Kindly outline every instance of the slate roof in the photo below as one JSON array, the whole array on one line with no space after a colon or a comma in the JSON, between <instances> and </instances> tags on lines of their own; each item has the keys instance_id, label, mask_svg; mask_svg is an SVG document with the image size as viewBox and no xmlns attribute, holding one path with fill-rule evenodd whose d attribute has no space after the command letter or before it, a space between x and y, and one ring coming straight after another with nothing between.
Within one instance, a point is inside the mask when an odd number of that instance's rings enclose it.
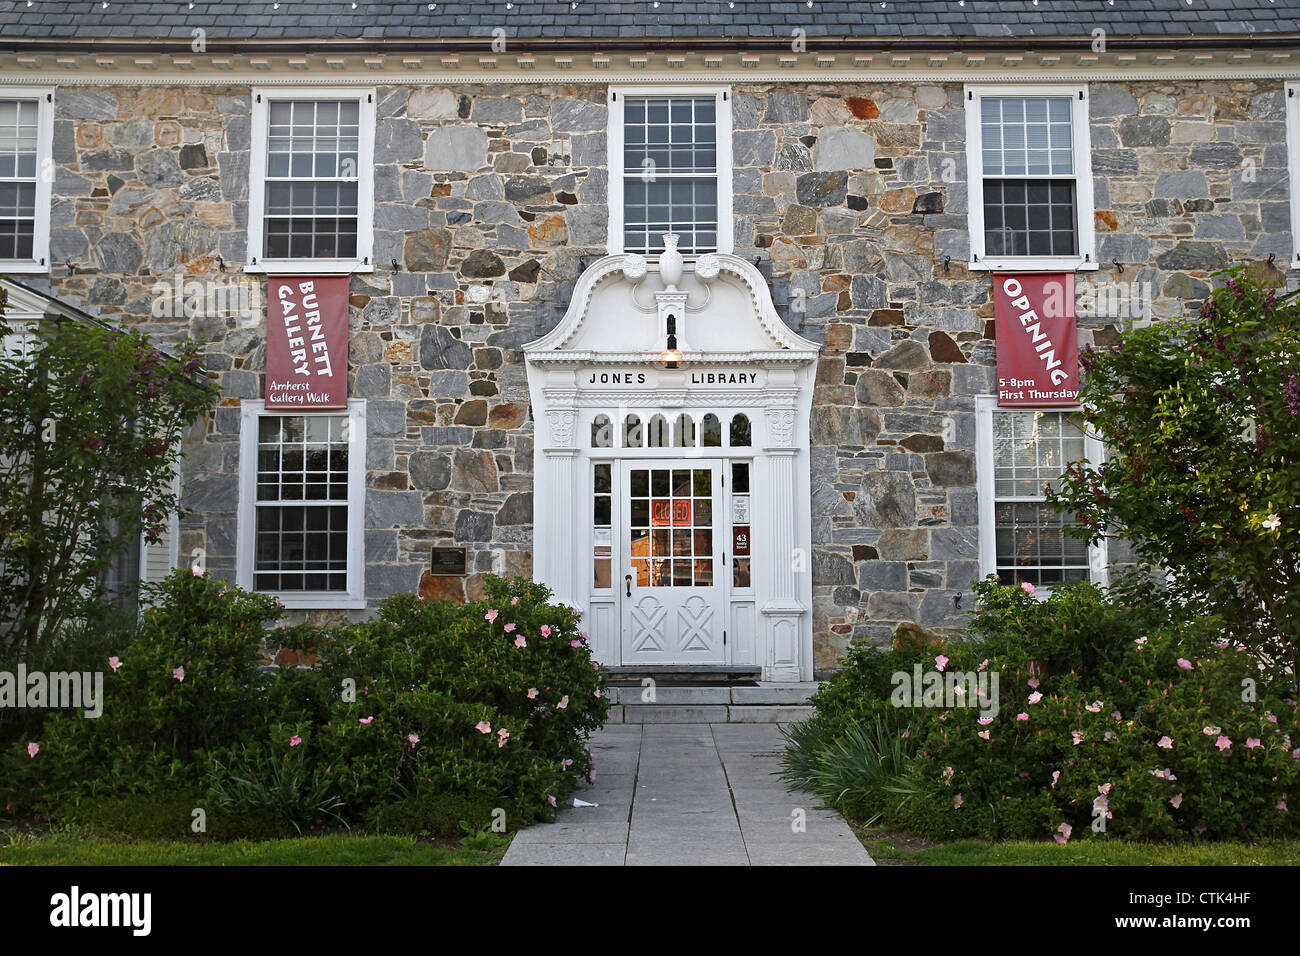
<instances>
[{"instance_id":1,"label":"slate roof","mask_svg":"<svg viewBox=\"0 0 1300 956\"><path fill-rule=\"evenodd\" d=\"M417 44L459 40L490 41L493 28L503 27L508 38L547 41L599 40L612 45L627 41L728 39L740 43L766 39L787 41L797 26L811 38L931 40L934 47L988 39L1085 37L1100 27L1112 38L1135 37L1169 40L1196 36L1221 38L1221 45L1244 45L1270 34L1300 34L1300 0L1038 0L965 0L885 0L814 0L810 8L804 0L733 0L661 0L657 9L651 0L580 0L575 8L568 0L510 0L456 0L437 2L432 11L427 1L278 0L212 2L205 0L117 0L86 2L0 0L0 49L21 46L23 41L60 40L65 51L96 43L172 40L190 43L194 28L204 28L208 41L379 40Z\"/></svg>"}]
</instances>

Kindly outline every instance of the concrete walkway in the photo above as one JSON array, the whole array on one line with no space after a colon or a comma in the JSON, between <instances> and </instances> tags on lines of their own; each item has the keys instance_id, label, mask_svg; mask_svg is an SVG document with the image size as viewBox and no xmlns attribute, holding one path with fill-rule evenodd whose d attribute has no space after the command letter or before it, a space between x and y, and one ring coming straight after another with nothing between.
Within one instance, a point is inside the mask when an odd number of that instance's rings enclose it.
<instances>
[{"instance_id":1,"label":"concrete walkway","mask_svg":"<svg viewBox=\"0 0 1300 956\"><path fill-rule=\"evenodd\" d=\"M718 724L608 725L591 738L597 780L577 793L577 798L599 804L598 808L562 808L556 824L540 824L518 832L504 858L505 865L875 865L839 813L817 808L821 802L812 794L789 791L778 776L784 740L776 724Z\"/></svg>"}]
</instances>

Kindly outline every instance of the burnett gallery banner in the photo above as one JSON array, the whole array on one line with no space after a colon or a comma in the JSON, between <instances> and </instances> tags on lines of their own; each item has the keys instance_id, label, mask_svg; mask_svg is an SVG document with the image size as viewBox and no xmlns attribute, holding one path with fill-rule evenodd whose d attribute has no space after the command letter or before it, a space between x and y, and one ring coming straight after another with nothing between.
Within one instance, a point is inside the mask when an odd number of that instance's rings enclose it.
<instances>
[{"instance_id":1,"label":"burnett gallery banner","mask_svg":"<svg viewBox=\"0 0 1300 956\"><path fill-rule=\"evenodd\" d=\"M347 407L349 276L268 276L267 317L267 344L265 402L267 409L334 409Z\"/></svg>"},{"instance_id":2,"label":"burnett gallery banner","mask_svg":"<svg viewBox=\"0 0 1300 956\"><path fill-rule=\"evenodd\" d=\"M994 275L994 296L998 387L998 405L1002 407L1031 406L1065 406L1077 404L1079 389L1077 329L1075 307L1075 275L1071 273Z\"/></svg>"}]
</instances>

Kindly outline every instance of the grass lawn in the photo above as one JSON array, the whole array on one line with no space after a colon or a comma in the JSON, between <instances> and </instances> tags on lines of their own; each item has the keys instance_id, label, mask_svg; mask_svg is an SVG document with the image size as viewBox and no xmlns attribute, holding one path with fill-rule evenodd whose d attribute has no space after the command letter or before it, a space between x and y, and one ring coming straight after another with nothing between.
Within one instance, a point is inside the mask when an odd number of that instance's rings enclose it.
<instances>
[{"instance_id":1,"label":"grass lawn","mask_svg":"<svg viewBox=\"0 0 1300 956\"><path fill-rule=\"evenodd\" d=\"M251 866L321 865L338 866L361 865L396 866L491 866L500 862L509 840L499 839L490 847L477 840L473 847L438 844L402 836L362 836L334 835L253 842L203 843L110 840L99 836L84 836L66 831L38 835L0 836L0 865L50 865Z\"/></svg>"},{"instance_id":2,"label":"grass lawn","mask_svg":"<svg viewBox=\"0 0 1300 956\"><path fill-rule=\"evenodd\" d=\"M1089 840L1060 845L1053 842L1010 841L999 843L965 840L947 844L935 844L904 834L854 828L876 863L883 865L964 866L1202 866L1300 865L1300 841L1281 841L1258 844L1230 843L1149 844L1114 840Z\"/></svg>"}]
</instances>

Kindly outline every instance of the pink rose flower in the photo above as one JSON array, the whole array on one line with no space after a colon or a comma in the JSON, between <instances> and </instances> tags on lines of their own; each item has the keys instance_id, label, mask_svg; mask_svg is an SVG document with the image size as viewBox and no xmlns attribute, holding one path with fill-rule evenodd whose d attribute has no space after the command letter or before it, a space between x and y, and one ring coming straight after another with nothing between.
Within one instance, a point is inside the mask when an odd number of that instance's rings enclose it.
<instances>
[{"instance_id":1,"label":"pink rose flower","mask_svg":"<svg viewBox=\"0 0 1300 956\"><path fill-rule=\"evenodd\" d=\"M1176 809L1178 809L1183 801L1183 794L1180 793L1169 799L1170 804Z\"/></svg>"},{"instance_id":2,"label":"pink rose flower","mask_svg":"<svg viewBox=\"0 0 1300 956\"><path fill-rule=\"evenodd\" d=\"M295 734L296 735L291 736L289 743L290 747L295 747L301 744L302 740L300 736Z\"/></svg>"},{"instance_id":3,"label":"pink rose flower","mask_svg":"<svg viewBox=\"0 0 1300 956\"><path fill-rule=\"evenodd\" d=\"M1020 586L1027 594L1032 595L1036 593L1036 588L1031 582L1022 582Z\"/></svg>"},{"instance_id":4,"label":"pink rose flower","mask_svg":"<svg viewBox=\"0 0 1300 956\"><path fill-rule=\"evenodd\" d=\"M523 648L527 646L525 637L523 635L519 635L513 642L515 646L519 648Z\"/></svg>"},{"instance_id":5,"label":"pink rose flower","mask_svg":"<svg viewBox=\"0 0 1300 956\"><path fill-rule=\"evenodd\" d=\"M534 699L538 696L538 692L537 688L533 687L527 691L527 699Z\"/></svg>"},{"instance_id":6,"label":"pink rose flower","mask_svg":"<svg viewBox=\"0 0 1300 956\"><path fill-rule=\"evenodd\" d=\"M542 625L540 628L540 632L541 636L545 637L549 637L552 632L552 628L548 625Z\"/></svg>"},{"instance_id":7,"label":"pink rose flower","mask_svg":"<svg viewBox=\"0 0 1300 956\"><path fill-rule=\"evenodd\" d=\"M1069 842L1072 832L1072 827L1067 823L1062 823L1058 828L1057 833L1053 835L1054 840L1059 844L1063 845Z\"/></svg>"},{"instance_id":8,"label":"pink rose flower","mask_svg":"<svg viewBox=\"0 0 1300 956\"><path fill-rule=\"evenodd\" d=\"M485 735L491 733L492 729L490 724L488 721L480 720L474 727L481 733Z\"/></svg>"},{"instance_id":9,"label":"pink rose flower","mask_svg":"<svg viewBox=\"0 0 1300 956\"><path fill-rule=\"evenodd\" d=\"M567 708L569 701L568 695L564 695L561 701L556 705L557 709L563 709Z\"/></svg>"},{"instance_id":10,"label":"pink rose flower","mask_svg":"<svg viewBox=\"0 0 1300 956\"><path fill-rule=\"evenodd\" d=\"M359 719L359 723L364 725L368 725L373 722L374 718L372 715L367 717Z\"/></svg>"},{"instance_id":11,"label":"pink rose flower","mask_svg":"<svg viewBox=\"0 0 1300 956\"><path fill-rule=\"evenodd\" d=\"M942 673L950 659L947 656L941 654L934 657L937 669Z\"/></svg>"},{"instance_id":12,"label":"pink rose flower","mask_svg":"<svg viewBox=\"0 0 1300 956\"><path fill-rule=\"evenodd\" d=\"M412 747L416 746L419 742L420 739L417 733L410 733L407 738Z\"/></svg>"},{"instance_id":13,"label":"pink rose flower","mask_svg":"<svg viewBox=\"0 0 1300 956\"><path fill-rule=\"evenodd\" d=\"M27 751L30 758L34 758L40 749L40 745L35 742L30 742L27 746Z\"/></svg>"},{"instance_id":14,"label":"pink rose flower","mask_svg":"<svg viewBox=\"0 0 1300 956\"><path fill-rule=\"evenodd\" d=\"M1193 664L1189 660L1182 658L1178 658L1176 664L1182 669L1189 670L1193 669Z\"/></svg>"},{"instance_id":15,"label":"pink rose flower","mask_svg":"<svg viewBox=\"0 0 1300 956\"><path fill-rule=\"evenodd\" d=\"M1172 739L1167 735L1161 737L1156 746L1166 749L1172 749L1173 745Z\"/></svg>"},{"instance_id":16,"label":"pink rose flower","mask_svg":"<svg viewBox=\"0 0 1300 956\"><path fill-rule=\"evenodd\" d=\"M118 657L114 656L107 660L112 671L116 672L122 665Z\"/></svg>"},{"instance_id":17,"label":"pink rose flower","mask_svg":"<svg viewBox=\"0 0 1300 956\"><path fill-rule=\"evenodd\" d=\"M517 606L520 599L516 596L512 598L510 602L512 606Z\"/></svg>"},{"instance_id":18,"label":"pink rose flower","mask_svg":"<svg viewBox=\"0 0 1300 956\"><path fill-rule=\"evenodd\" d=\"M1029 719L1029 715L1023 712L1016 715L1016 721L1026 721Z\"/></svg>"},{"instance_id":19,"label":"pink rose flower","mask_svg":"<svg viewBox=\"0 0 1300 956\"><path fill-rule=\"evenodd\" d=\"M963 805L964 801L963 795L959 793L954 796L953 802L953 808L959 808Z\"/></svg>"},{"instance_id":20,"label":"pink rose flower","mask_svg":"<svg viewBox=\"0 0 1300 956\"><path fill-rule=\"evenodd\" d=\"M581 647L582 645L581 641L575 639L570 642L570 647L576 649Z\"/></svg>"},{"instance_id":21,"label":"pink rose flower","mask_svg":"<svg viewBox=\"0 0 1300 956\"><path fill-rule=\"evenodd\" d=\"M557 805L556 798L552 795L547 795L547 801L551 807L556 807Z\"/></svg>"},{"instance_id":22,"label":"pink rose flower","mask_svg":"<svg viewBox=\"0 0 1300 956\"><path fill-rule=\"evenodd\" d=\"M494 622L497 617L499 613L497 609L489 609L485 615L485 620L490 623Z\"/></svg>"},{"instance_id":23,"label":"pink rose flower","mask_svg":"<svg viewBox=\"0 0 1300 956\"><path fill-rule=\"evenodd\" d=\"M172 673L174 678L179 682L183 682L185 675L185 671L183 665L173 669Z\"/></svg>"},{"instance_id":24,"label":"pink rose flower","mask_svg":"<svg viewBox=\"0 0 1300 956\"><path fill-rule=\"evenodd\" d=\"M1245 744L1247 749L1253 749L1261 746L1262 742L1260 738L1247 737Z\"/></svg>"},{"instance_id":25,"label":"pink rose flower","mask_svg":"<svg viewBox=\"0 0 1300 956\"><path fill-rule=\"evenodd\" d=\"M1227 751L1233 745L1229 737L1221 735L1217 738L1215 746L1222 751Z\"/></svg>"},{"instance_id":26,"label":"pink rose flower","mask_svg":"<svg viewBox=\"0 0 1300 956\"><path fill-rule=\"evenodd\" d=\"M509 633L513 632L516 628L516 623L507 623L503 629L505 633Z\"/></svg>"}]
</instances>

